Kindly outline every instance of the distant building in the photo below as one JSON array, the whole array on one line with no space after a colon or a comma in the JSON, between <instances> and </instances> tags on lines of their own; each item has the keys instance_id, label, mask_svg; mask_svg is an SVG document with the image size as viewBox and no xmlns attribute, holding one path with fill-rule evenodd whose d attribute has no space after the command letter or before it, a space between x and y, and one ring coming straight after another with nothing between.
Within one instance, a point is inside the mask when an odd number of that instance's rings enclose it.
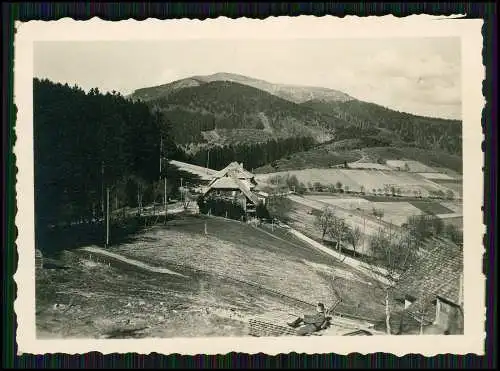
<instances>
[{"instance_id":1,"label":"distant building","mask_svg":"<svg viewBox=\"0 0 500 371\"><path fill-rule=\"evenodd\" d=\"M215 173L207 186L203 192L204 196L210 196L239 201L245 211L250 213L255 212L257 206L261 201L265 204L266 197L264 192L257 193L255 190L256 185L255 176L244 168L242 163L232 162L225 168Z\"/></svg>"}]
</instances>

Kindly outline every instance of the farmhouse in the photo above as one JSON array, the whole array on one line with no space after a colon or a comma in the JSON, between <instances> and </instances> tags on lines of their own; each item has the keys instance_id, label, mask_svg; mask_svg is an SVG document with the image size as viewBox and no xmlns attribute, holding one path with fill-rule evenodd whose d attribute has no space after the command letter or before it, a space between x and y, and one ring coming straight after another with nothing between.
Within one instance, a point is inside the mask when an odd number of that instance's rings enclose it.
<instances>
[{"instance_id":1,"label":"farmhouse","mask_svg":"<svg viewBox=\"0 0 500 371\"><path fill-rule=\"evenodd\" d=\"M462 248L447 240L435 238L429 240L422 249L420 258L417 264L405 274L405 278L398 284L398 299L404 308L393 315L393 330L402 330L406 333L412 333L419 332L421 327L424 334L463 334L463 253Z\"/></svg>"},{"instance_id":2,"label":"farmhouse","mask_svg":"<svg viewBox=\"0 0 500 371\"><path fill-rule=\"evenodd\" d=\"M257 193L255 190L257 183L253 174L245 170L242 163L232 162L225 168L215 173L203 193L204 196L211 196L231 200L238 200L246 212L251 213L256 212L256 206L261 202L265 203L266 199L264 193Z\"/></svg>"}]
</instances>

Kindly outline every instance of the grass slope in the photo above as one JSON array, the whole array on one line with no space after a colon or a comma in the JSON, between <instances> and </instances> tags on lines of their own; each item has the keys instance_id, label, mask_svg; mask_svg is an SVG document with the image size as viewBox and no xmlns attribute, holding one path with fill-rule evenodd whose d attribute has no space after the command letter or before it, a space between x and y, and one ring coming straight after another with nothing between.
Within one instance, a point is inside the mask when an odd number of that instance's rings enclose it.
<instances>
[{"instance_id":1,"label":"grass slope","mask_svg":"<svg viewBox=\"0 0 500 371\"><path fill-rule=\"evenodd\" d=\"M462 128L461 121L455 120L449 120L419 116L407 113L395 111L378 105L357 100L328 102L316 100L312 100L303 104L303 105L314 109L319 112L333 115L348 122L352 125L359 128L375 128L385 129L397 136L405 142L414 144L419 147L429 149L437 149L444 150L451 153L461 154L462 146Z\"/></svg>"},{"instance_id":2,"label":"grass slope","mask_svg":"<svg viewBox=\"0 0 500 371\"><path fill-rule=\"evenodd\" d=\"M443 169L449 169L454 173L462 174L462 160L461 156L451 154L438 150L428 150L412 147L369 147L351 148L346 150L339 149L339 145L336 141L335 143L323 144L307 151L295 153L293 155L282 158L272 163L254 170L257 173L265 173L313 168L327 168L347 162L357 161L383 163L388 160L411 160L420 162L427 166Z\"/></svg>"},{"instance_id":3,"label":"grass slope","mask_svg":"<svg viewBox=\"0 0 500 371\"><path fill-rule=\"evenodd\" d=\"M304 313L314 308L272 293L270 289L310 303L321 301L327 304L333 299L332 278L336 274L335 286L343 292L346 308L354 308L358 314L366 316L379 316L383 308L366 297L373 294L373 288L366 284L368 280L341 263L306 246L283 231L258 230L251 226L218 218L187 217L169 222L166 227L157 227L136 236L136 240L111 248L112 252L154 266L163 267L181 273L189 278L155 273L103 257L96 263L96 255L89 261L89 254L78 250L64 253L62 260L67 269L48 270L37 276L37 329L43 337L75 337L134 336L138 337L209 336L246 336L247 330L246 323L249 317L266 313ZM205 222L210 236L204 235ZM64 304L59 308L54 307L56 303Z\"/></svg>"}]
</instances>

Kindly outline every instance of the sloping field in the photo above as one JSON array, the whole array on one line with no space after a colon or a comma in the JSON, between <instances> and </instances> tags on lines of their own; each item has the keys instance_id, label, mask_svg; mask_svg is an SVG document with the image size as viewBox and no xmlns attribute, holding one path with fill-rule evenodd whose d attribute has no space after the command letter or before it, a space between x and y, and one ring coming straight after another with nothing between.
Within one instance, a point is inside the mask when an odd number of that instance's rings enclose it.
<instances>
[{"instance_id":1,"label":"sloping field","mask_svg":"<svg viewBox=\"0 0 500 371\"><path fill-rule=\"evenodd\" d=\"M441 203L424 201L411 201L411 204L422 211L423 213L431 215L446 214L452 214L455 212L454 211L448 208Z\"/></svg>"},{"instance_id":2,"label":"sloping field","mask_svg":"<svg viewBox=\"0 0 500 371\"><path fill-rule=\"evenodd\" d=\"M363 149L363 156L367 158L371 158L373 162L380 162L386 160L411 160L416 161L434 169L430 171L420 169L416 172L433 172L439 169L439 172L445 172L441 169L444 168L449 169L462 174L462 157L459 155L453 155L443 151L423 149L414 147L369 147Z\"/></svg>"},{"instance_id":3,"label":"sloping field","mask_svg":"<svg viewBox=\"0 0 500 371\"><path fill-rule=\"evenodd\" d=\"M384 211L384 215L381 220L400 226L404 223L406 223L409 216L419 215L424 213L417 207L408 202L372 202L362 198L342 198L313 196L306 196L306 198L318 201L329 205L336 206L352 210L360 210L368 215L372 214L374 208Z\"/></svg>"},{"instance_id":4,"label":"sloping field","mask_svg":"<svg viewBox=\"0 0 500 371\"><path fill-rule=\"evenodd\" d=\"M463 216L460 214L442 214L440 215L436 215L446 224L448 224L453 225L461 230L463 230Z\"/></svg>"},{"instance_id":5,"label":"sloping field","mask_svg":"<svg viewBox=\"0 0 500 371\"><path fill-rule=\"evenodd\" d=\"M384 170L391 170L391 168L385 165L377 163L363 162L353 162L348 164L349 168L356 169L365 169Z\"/></svg>"},{"instance_id":6,"label":"sloping field","mask_svg":"<svg viewBox=\"0 0 500 371\"><path fill-rule=\"evenodd\" d=\"M462 180L450 180L434 179L432 180L435 184L439 184L441 186L445 187L454 191L455 195L458 195L461 199L463 196L463 184Z\"/></svg>"},{"instance_id":7,"label":"sloping field","mask_svg":"<svg viewBox=\"0 0 500 371\"><path fill-rule=\"evenodd\" d=\"M306 195L305 198L325 203L329 205L337 206L343 208L354 210L357 208L364 209L369 209L374 202L369 201L363 198L357 197L332 197L317 195Z\"/></svg>"},{"instance_id":8,"label":"sloping field","mask_svg":"<svg viewBox=\"0 0 500 371\"><path fill-rule=\"evenodd\" d=\"M458 213L463 213L463 206L461 202L453 201L454 202L449 201L451 202L441 202L441 206L442 205L453 212Z\"/></svg>"},{"instance_id":9,"label":"sloping field","mask_svg":"<svg viewBox=\"0 0 500 371\"><path fill-rule=\"evenodd\" d=\"M347 186L350 191L359 192L363 189L367 193L383 193L386 187L392 187L399 188L402 195L413 196L417 191L424 197L429 196L430 192L441 190L446 192L447 188L422 177L411 173L400 171L366 170L344 169L308 169L302 170L264 174L260 174L256 176L257 182L266 182L270 176L292 174L296 175L299 181L306 184L318 182L324 185L334 185L339 181L343 187Z\"/></svg>"},{"instance_id":10,"label":"sloping field","mask_svg":"<svg viewBox=\"0 0 500 371\"><path fill-rule=\"evenodd\" d=\"M187 216L185 218L171 221L164 227L159 226L139 235L128 243L107 249L112 254L99 254L97 250L77 250L73 253L66 253L64 263L66 269L48 270L37 276L37 327L39 335L45 337L113 337L246 336L248 318L269 313L290 313L299 315L314 310L314 304L319 301L329 305L340 290L344 301L343 308L368 318L383 315L383 307L374 300L367 299L374 291L370 278L295 239L282 229L271 231L224 219ZM116 259L115 253L126 259ZM204 233L206 224L208 235Z\"/></svg>"},{"instance_id":11,"label":"sloping field","mask_svg":"<svg viewBox=\"0 0 500 371\"><path fill-rule=\"evenodd\" d=\"M348 266L316 250L282 230L277 229L275 233L268 230L258 229L250 225L220 218L203 218L192 217L173 223L166 230L161 228L148 234L148 240L143 242L137 241L133 244L123 245L116 249L120 254L162 265L179 264L196 268L215 275L221 274L256 284L311 303L322 302L328 305L332 299L332 287L331 276L325 274L325 269L333 269L352 290L344 299L346 303L361 300L366 284L361 283L371 280ZM367 301L366 308L362 304L360 310L369 316L371 303ZM206 221L208 237L203 234ZM336 281L335 285L341 284Z\"/></svg>"},{"instance_id":12,"label":"sloping field","mask_svg":"<svg viewBox=\"0 0 500 371\"><path fill-rule=\"evenodd\" d=\"M322 236L319 230L315 225L315 216L313 212L311 215L311 210L319 211L329 204L312 199L292 195L288 198L295 202L294 209L288 215L292 221L290 224L296 229L317 240L320 240ZM337 216L343 218L352 227L359 227L364 236L360 244L357 248L357 251L364 254L370 254L369 243L369 236L374 235L379 232L380 227L387 225L375 220L370 216L355 211L337 207L333 207L333 211ZM347 244L346 248L350 248Z\"/></svg>"},{"instance_id":13,"label":"sloping field","mask_svg":"<svg viewBox=\"0 0 500 371\"><path fill-rule=\"evenodd\" d=\"M419 175L427 179L433 180L437 179L442 180L453 180L454 178L446 174L436 172L432 172L430 173L416 173Z\"/></svg>"},{"instance_id":14,"label":"sloping field","mask_svg":"<svg viewBox=\"0 0 500 371\"><path fill-rule=\"evenodd\" d=\"M407 160L387 160L386 163L389 167L394 169L403 170L408 169L406 170L410 172L421 173L427 172L428 173L435 172L434 169L417 161Z\"/></svg>"}]
</instances>

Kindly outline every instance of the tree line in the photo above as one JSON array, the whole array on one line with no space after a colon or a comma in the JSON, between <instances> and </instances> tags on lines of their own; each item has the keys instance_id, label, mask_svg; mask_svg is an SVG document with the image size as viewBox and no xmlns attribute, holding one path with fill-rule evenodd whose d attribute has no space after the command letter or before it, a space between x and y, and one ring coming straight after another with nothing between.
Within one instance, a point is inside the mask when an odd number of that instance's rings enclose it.
<instances>
[{"instance_id":1,"label":"tree line","mask_svg":"<svg viewBox=\"0 0 500 371\"><path fill-rule=\"evenodd\" d=\"M449 120L419 116L403 112L393 110L371 103L354 100L346 102L325 102L311 101L303 104L318 111L329 114L350 124L355 127L365 130L369 128L376 128L385 129L385 132L390 131L393 138L398 138L402 141L420 148L429 149L440 149L452 154L462 155L462 126L461 121L455 120Z\"/></svg>"},{"instance_id":2,"label":"tree line","mask_svg":"<svg viewBox=\"0 0 500 371\"><path fill-rule=\"evenodd\" d=\"M251 170L272 162L284 156L297 152L303 151L313 147L315 143L314 139L310 137L291 137L282 139L275 139L261 143L247 143L231 144L202 149L192 155L188 155L188 161L199 166L207 166L213 169L219 170L223 168L233 161L242 162L245 168Z\"/></svg>"},{"instance_id":3,"label":"tree line","mask_svg":"<svg viewBox=\"0 0 500 371\"><path fill-rule=\"evenodd\" d=\"M380 257L380 247L387 243L387 235L391 239L397 234L407 247L420 248L429 238L436 237L443 237L448 239L454 243L460 245L463 243L463 232L453 224L445 224L442 219L433 215L416 215L408 217L407 221L397 233L397 227L392 231L382 228L380 233L374 236L370 236L368 241L370 250L371 259L380 260L375 262L384 264L383 257ZM365 238L359 226L350 226L345 219L336 215L332 208L326 206L315 216L315 225L321 234L321 239L324 243L326 236L335 243L337 249L342 251L342 245L349 245L355 256L358 248ZM373 208L372 215L376 218L381 221L384 216L384 211L381 209Z\"/></svg>"},{"instance_id":4,"label":"tree line","mask_svg":"<svg viewBox=\"0 0 500 371\"><path fill-rule=\"evenodd\" d=\"M169 180L167 190L169 194L176 190L179 176L189 177L188 173L184 175L165 161L160 170L160 158L182 158L182 154L173 141L169 126L159 112L153 112L143 103L130 101L116 92L101 93L96 87L87 93L79 87L53 83L46 79L34 79L34 157L35 209L37 226L41 228L51 225L86 223L104 219L108 189L110 194L110 209L115 210L126 206L131 207L141 206L162 199L165 191L161 177L167 173Z\"/></svg>"},{"instance_id":5,"label":"tree line","mask_svg":"<svg viewBox=\"0 0 500 371\"><path fill-rule=\"evenodd\" d=\"M337 249L341 250L343 243L350 243L355 255L357 246L367 238L370 251L370 255L363 256L362 260L370 263L372 268L369 272L373 277L376 284L376 290L372 290L375 297L385 309L384 328L389 335L402 329L393 329L392 315L399 308L396 304L399 283L407 279L413 279L409 275L412 268L417 267L421 259L425 259L418 252L433 237L447 238L460 246L463 238L459 229L451 225L445 226L442 220L432 215L409 216L408 221L402 229L387 227L380 227L377 233L368 237L364 236L360 228L349 226L343 218L337 216L332 209L326 207L316 216L315 223L321 233L323 241L327 235L335 242ZM433 308L428 308L431 302L426 296L433 294L422 292L417 311L420 317L420 333L422 334L425 323L423 317ZM380 220L383 216L383 212L374 209L374 215ZM456 325L452 320L450 326ZM402 321L399 327L403 327Z\"/></svg>"}]
</instances>

